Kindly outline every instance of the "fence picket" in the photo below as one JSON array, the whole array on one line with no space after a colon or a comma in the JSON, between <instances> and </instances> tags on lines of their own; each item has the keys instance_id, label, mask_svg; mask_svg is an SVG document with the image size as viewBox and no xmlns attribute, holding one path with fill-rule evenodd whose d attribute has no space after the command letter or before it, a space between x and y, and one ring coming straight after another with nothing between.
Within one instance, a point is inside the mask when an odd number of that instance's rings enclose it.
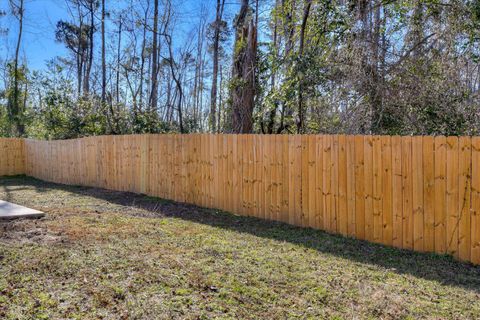
<instances>
[{"instance_id":1,"label":"fence picket","mask_svg":"<svg viewBox=\"0 0 480 320\"><path fill-rule=\"evenodd\" d=\"M402 218L403 243L402 247L406 249L413 249L413 208L412 199L413 195L412 191L413 187L412 168L412 137L402 137L402 175L403 179L402 183L403 195L403 211Z\"/></svg>"},{"instance_id":2,"label":"fence picket","mask_svg":"<svg viewBox=\"0 0 480 320\"><path fill-rule=\"evenodd\" d=\"M458 239L458 257L462 260L467 262L470 258L470 246L471 238L470 229L471 219L470 212L471 190L471 157L472 153L471 148L471 137L460 137L459 142L459 194L459 215L458 232L459 230Z\"/></svg>"},{"instance_id":3,"label":"fence picket","mask_svg":"<svg viewBox=\"0 0 480 320\"><path fill-rule=\"evenodd\" d=\"M412 176L413 182L412 186L413 228L413 246L416 251L424 251L424 219L423 198L424 194L423 167L423 137L419 136L412 138Z\"/></svg>"},{"instance_id":4,"label":"fence picket","mask_svg":"<svg viewBox=\"0 0 480 320\"><path fill-rule=\"evenodd\" d=\"M457 256L458 254L458 218L459 216L458 211L459 207L458 202L458 183L459 179L458 162L458 137L447 137L447 159L446 182L446 206L447 210L446 227L447 253Z\"/></svg>"},{"instance_id":5,"label":"fence picket","mask_svg":"<svg viewBox=\"0 0 480 320\"><path fill-rule=\"evenodd\" d=\"M338 138L338 158L337 162L338 178L338 195L337 199L338 207L337 211L338 217L337 221L338 225L338 232L343 235L348 235L348 223L347 200L347 153L346 136L341 134Z\"/></svg>"},{"instance_id":6,"label":"fence picket","mask_svg":"<svg viewBox=\"0 0 480 320\"><path fill-rule=\"evenodd\" d=\"M471 207L470 212L472 213L471 218L471 236L470 257L469 261L475 264L480 264L480 137L473 137L472 140L472 158L471 167L472 173L471 196Z\"/></svg>"},{"instance_id":7,"label":"fence picket","mask_svg":"<svg viewBox=\"0 0 480 320\"><path fill-rule=\"evenodd\" d=\"M434 146L434 138L431 136L425 136L423 139L423 171L424 213L424 247L425 251L435 251L435 212L434 208L435 200L435 180L434 171L435 167Z\"/></svg>"},{"instance_id":8,"label":"fence picket","mask_svg":"<svg viewBox=\"0 0 480 320\"><path fill-rule=\"evenodd\" d=\"M381 154L382 162L382 190L383 194L382 209L382 221L383 225L382 238L382 243L388 245L393 245L393 205L392 200L393 196L392 192L393 188L392 171L392 159L391 140L390 136L384 136L381 138L382 146Z\"/></svg>"},{"instance_id":9,"label":"fence picket","mask_svg":"<svg viewBox=\"0 0 480 320\"><path fill-rule=\"evenodd\" d=\"M384 187L382 181L383 176L382 169L382 142L380 136L374 136L373 139L372 153L373 159L373 202L373 242L381 243L383 239L383 227L382 210L383 196Z\"/></svg>"},{"instance_id":10,"label":"fence picket","mask_svg":"<svg viewBox=\"0 0 480 320\"><path fill-rule=\"evenodd\" d=\"M374 240L373 230L374 226L373 197L373 136L366 136L364 140L364 173L365 211L365 239L370 241Z\"/></svg>"}]
</instances>

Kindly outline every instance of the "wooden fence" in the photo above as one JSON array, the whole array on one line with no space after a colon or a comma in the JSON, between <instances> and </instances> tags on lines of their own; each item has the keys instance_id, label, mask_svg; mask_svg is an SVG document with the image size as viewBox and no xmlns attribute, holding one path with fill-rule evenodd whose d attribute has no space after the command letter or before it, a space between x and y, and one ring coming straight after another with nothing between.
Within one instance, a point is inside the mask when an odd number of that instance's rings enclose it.
<instances>
[{"instance_id":1,"label":"wooden fence","mask_svg":"<svg viewBox=\"0 0 480 320\"><path fill-rule=\"evenodd\" d=\"M18 139L0 138L0 176L7 175L16 175L25 173L24 158L24 139Z\"/></svg>"},{"instance_id":2,"label":"wooden fence","mask_svg":"<svg viewBox=\"0 0 480 320\"><path fill-rule=\"evenodd\" d=\"M155 135L103 136L64 141L43 141L25 140L26 174L45 180L61 183L99 187L123 191L130 191L266 219L282 221L295 225L313 228L406 249L450 254L462 260L480 264L480 137L430 137L315 135L222 135L195 134L191 135Z\"/></svg>"}]
</instances>

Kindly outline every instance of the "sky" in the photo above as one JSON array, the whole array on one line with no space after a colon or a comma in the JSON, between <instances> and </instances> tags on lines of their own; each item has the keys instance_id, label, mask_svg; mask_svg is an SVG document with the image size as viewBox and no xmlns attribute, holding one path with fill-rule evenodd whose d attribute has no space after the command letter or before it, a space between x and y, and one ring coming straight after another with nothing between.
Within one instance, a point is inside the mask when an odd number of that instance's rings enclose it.
<instances>
[{"instance_id":1,"label":"sky","mask_svg":"<svg viewBox=\"0 0 480 320\"><path fill-rule=\"evenodd\" d=\"M58 20L69 20L69 14L67 9L66 0L25 0L25 17L23 39L21 48L22 56L27 59L27 64L30 70L38 70L44 68L47 61L57 56L67 55L67 51L64 45L55 41L55 27ZM214 18L214 12L215 0L173 0L174 4L181 7L182 15L181 22L187 29L191 24L192 19L198 19L199 8L202 3L208 8L210 16ZM0 18L0 28L9 30L7 37L0 38L0 57L13 56L18 30L18 21L11 15L7 13L7 17ZM114 10L128 0L106 0L107 10ZM238 9L238 0L226 0L227 11L234 12ZM8 0L0 0L0 11L10 12Z\"/></svg>"},{"instance_id":2,"label":"sky","mask_svg":"<svg viewBox=\"0 0 480 320\"><path fill-rule=\"evenodd\" d=\"M23 55L27 57L28 64L31 69L40 69L44 67L46 61L58 55L64 55L66 51L63 45L56 42L54 33L56 22L66 16L66 8L64 0L26 0L25 5L25 13L24 36L21 49ZM8 36L1 40L1 56L12 55L14 51L16 37L18 33L18 21L10 15L1 19L1 27L9 29ZM2 0L0 3L0 10L9 11L8 1Z\"/></svg>"}]
</instances>

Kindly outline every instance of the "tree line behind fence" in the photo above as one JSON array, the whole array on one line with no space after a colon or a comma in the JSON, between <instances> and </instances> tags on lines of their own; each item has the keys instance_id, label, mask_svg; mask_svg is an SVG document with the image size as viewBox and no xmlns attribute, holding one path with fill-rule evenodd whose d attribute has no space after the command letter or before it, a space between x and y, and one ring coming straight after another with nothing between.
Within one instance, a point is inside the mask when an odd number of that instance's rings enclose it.
<instances>
[{"instance_id":1,"label":"tree line behind fence","mask_svg":"<svg viewBox=\"0 0 480 320\"><path fill-rule=\"evenodd\" d=\"M408 136L282 135L227 135L193 134L189 135L140 135L91 137L73 140L48 141L1 139L0 175L24 173L37 178L58 183L92 186L138 193L225 210L242 215L280 221L299 226L310 227L400 248L450 254L462 260L480 264L480 137Z\"/></svg>"}]
</instances>

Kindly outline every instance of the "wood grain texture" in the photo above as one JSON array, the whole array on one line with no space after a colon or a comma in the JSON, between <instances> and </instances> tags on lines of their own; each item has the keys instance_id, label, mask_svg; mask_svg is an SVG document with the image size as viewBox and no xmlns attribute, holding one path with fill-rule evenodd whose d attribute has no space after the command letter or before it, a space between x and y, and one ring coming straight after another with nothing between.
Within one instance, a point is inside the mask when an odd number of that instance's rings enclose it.
<instances>
[{"instance_id":1,"label":"wood grain texture","mask_svg":"<svg viewBox=\"0 0 480 320\"><path fill-rule=\"evenodd\" d=\"M24 174L26 170L25 165L25 140L21 139L13 138L0 138L0 176L6 176L13 175Z\"/></svg>"}]
</instances>

